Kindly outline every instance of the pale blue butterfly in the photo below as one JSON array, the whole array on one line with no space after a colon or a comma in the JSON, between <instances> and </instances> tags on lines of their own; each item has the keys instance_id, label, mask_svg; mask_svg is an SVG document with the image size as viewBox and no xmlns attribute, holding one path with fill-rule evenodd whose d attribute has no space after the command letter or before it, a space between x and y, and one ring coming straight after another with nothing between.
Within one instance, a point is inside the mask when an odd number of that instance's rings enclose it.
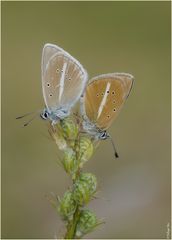
<instances>
[{"instance_id":1,"label":"pale blue butterfly","mask_svg":"<svg viewBox=\"0 0 172 240\"><path fill-rule=\"evenodd\" d=\"M52 125L56 124L60 120L61 120L70 115L72 106L73 107L81 96L85 88L88 78L87 72L79 62L67 52L61 48L53 44L48 43L44 45L42 53L42 63L41 67L42 73L42 85L43 95L46 107L41 113L40 115L42 119L47 120L47 119L51 121ZM24 125L26 127L32 119ZM24 115L18 118L18 119L24 116L29 115L27 114Z\"/></svg>"},{"instance_id":2,"label":"pale blue butterfly","mask_svg":"<svg viewBox=\"0 0 172 240\"><path fill-rule=\"evenodd\" d=\"M42 58L42 83L43 95L46 107L41 114L42 119L48 119L53 123L51 124L56 124L60 120L70 115L71 108L74 106L81 96L85 88L88 79L87 72L79 62L68 53L61 48L55 45L51 44L46 44L43 49Z\"/></svg>"}]
</instances>

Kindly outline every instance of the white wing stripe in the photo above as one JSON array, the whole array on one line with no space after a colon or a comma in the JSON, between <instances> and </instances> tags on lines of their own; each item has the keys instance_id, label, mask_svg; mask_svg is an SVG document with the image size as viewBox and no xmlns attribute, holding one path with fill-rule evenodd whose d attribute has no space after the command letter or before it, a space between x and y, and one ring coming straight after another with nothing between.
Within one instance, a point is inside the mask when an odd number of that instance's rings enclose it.
<instances>
[{"instance_id":1,"label":"white wing stripe","mask_svg":"<svg viewBox=\"0 0 172 240\"><path fill-rule=\"evenodd\" d=\"M108 94L109 89L110 89L111 84L112 83L108 82L106 88L105 93L101 102L100 106L98 110L98 114L97 119L99 118L102 112L104 105L105 105Z\"/></svg>"},{"instance_id":2,"label":"white wing stripe","mask_svg":"<svg viewBox=\"0 0 172 240\"><path fill-rule=\"evenodd\" d=\"M67 64L66 62L65 62L62 69L62 74L61 75L60 82L59 97L59 102L61 100L62 94L64 90L64 85L65 75Z\"/></svg>"}]
</instances>

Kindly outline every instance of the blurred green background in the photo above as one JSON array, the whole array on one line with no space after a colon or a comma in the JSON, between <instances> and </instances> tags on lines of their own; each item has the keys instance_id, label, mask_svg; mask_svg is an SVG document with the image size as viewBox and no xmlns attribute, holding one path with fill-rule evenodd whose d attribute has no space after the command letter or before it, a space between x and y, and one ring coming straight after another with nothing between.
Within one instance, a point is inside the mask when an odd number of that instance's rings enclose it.
<instances>
[{"instance_id":1,"label":"blurred green background","mask_svg":"<svg viewBox=\"0 0 172 240\"><path fill-rule=\"evenodd\" d=\"M48 42L57 44L77 58L87 70L90 77L103 73L114 72L129 72L135 76L135 83L130 96L124 108L109 131L115 140L120 156L120 160L114 160L112 147L109 141L102 142L94 156L85 166L85 171L89 171L97 175L99 186L99 198L90 203L90 208L95 211L98 217L105 219L106 223L86 237L91 238L166 238L170 216L170 55L170 2L2 2L2 238L52 238L56 235L60 237L64 231L64 227L59 217L51 207L45 196L51 192L58 193L61 197L70 183L69 179L60 167L56 163L58 152L56 145L49 139L46 123L38 119L25 129L21 127L24 120L15 120L15 117L24 113L43 108L44 104L41 87L41 52L44 44Z\"/></svg>"}]
</instances>

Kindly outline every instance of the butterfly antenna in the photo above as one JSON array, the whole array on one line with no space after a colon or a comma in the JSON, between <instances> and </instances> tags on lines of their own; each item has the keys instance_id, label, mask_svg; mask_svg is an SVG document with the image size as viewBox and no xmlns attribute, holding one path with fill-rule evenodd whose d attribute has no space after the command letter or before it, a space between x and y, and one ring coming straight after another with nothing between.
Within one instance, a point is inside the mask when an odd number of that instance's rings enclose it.
<instances>
[{"instance_id":1,"label":"butterfly antenna","mask_svg":"<svg viewBox=\"0 0 172 240\"><path fill-rule=\"evenodd\" d=\"M30 112L28 113L27 113L21 116L16 117L16 119L20 119L27 116L32 114L36 112Z\"/></svg>"},{"instance_id":2,"label":"butterfly antenna","mask_svg":"<svg viewBox=\"0 0 172 240\"><path fill-rule=\"evenodd\" d=\"M24 125L24 127L29 125L35 118L39 116L38 114L37 114L32 117L34 118L31 118L28 122L24 123L23 127Z\"/></svg>"},{"instance_id":3,"label":"butterfly antenna","mask_svg":"<svg viewBox=\"0 0 172 240\"><path fill-rule=\"evenodd\" d=\"M113 140L111 136L109 135L110 140L113 147L114 151L115 158L119 158L119 156L116 150L116 148Z\"/></svg>"},{"instance_id":4,"label":"butterfly antenna","mask_svg":"<svg viewBox=\"0 0 172 240\"><path fill-rule=\"evenodd\" d=\"M35 113L40 113L42 110L43 109L35 111L34 112L30 112L20 116L16 117L16 119L20 119L24 117L28 116Z\"/></svg>"}]
</instances>

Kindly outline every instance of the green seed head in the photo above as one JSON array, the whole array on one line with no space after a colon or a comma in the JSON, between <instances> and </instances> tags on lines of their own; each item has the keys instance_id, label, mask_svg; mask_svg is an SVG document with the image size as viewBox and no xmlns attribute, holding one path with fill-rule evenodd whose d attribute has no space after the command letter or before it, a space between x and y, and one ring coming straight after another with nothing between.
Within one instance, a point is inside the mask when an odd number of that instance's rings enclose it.
<instances>
[{"instance_id":1,"label":"green seed head","mask_svg":"<svg viewBox=\"0 0 172 240\"><path fill-rule=\"evenodd\" d=\"M67 140L71 141L75 141L76 137L77 139L78 131L78 127L74 120L75 119L70 118L72 117L68 117L66 118L62 120L61 120L60 124L62 129L64 138Z\"/></svg>"},{"instance_id":2,"label":"green seed head","mask_svg":"<svg viewBox=\"0 0 172 240\"><path fill-rule=\"evenodd\" d=\"M64 138L62 134L61 127L60 128L59 124L58 124L55 126L50 125L49 129L49 133L53 139L60 150L65 150L67 146L66 140Z\"/></svg>"},{"instance_id":3,"label":"green seed head","mask_svg":"<svg viewBox=\"0 0 172 240\"><path fill-rule=\"evenodd\" d=\"M97 185L97 181L95 175L94 175L90 173L81 173L80 178L80 180L86 184L89 188L89 190L91 194L95 193Z\"/></svg>"},{"instance_id":4,"label":"green seed head","mask_svg":"<svg viewBox=\"0 0 172 240\"><path fill-rule=\"evenodd\" d=\"M77 168L76 159L76 155L74 151L71 148L67 148L64 152L64 156L62 162L63 165L66 172L73 175L76 172Z\"/></svg>"},{"instance_id":5,"label":"green seed head","mask_svg":"<svg viewBox=\"0 0 172 240\"><path fill-rule=\"evenodd\" d=\"M94 148L93 150L93 145L91 141L88 137L81 137L79 140L79 147L78 145L79 151L79 155L80 167L82 167L85 162L88 161L91 156L92 156L93 152Z\"/></svg>"},{"instance_id":6,"label":"green seed head","mask_svg":"<svg viewBox=\"0 0 172 240\"><path fill-rule=\"evenodd\" d=\"M91 231L97 226L98 222L96 215L94 213L87 209L85 209L81 211L80 216L79 222L78 222L76 230L76 237L80 238L87 233Z\"/></svg>"},{"instance_id":7,"label":"green seed head","mask_svg":"<svg viewBox=\"0 0 172 240\"><path fill-rule=\"evenodd\" d=\"M60 206L58 207L58 211L63 219L66 220L70 220L68 221L72 220L73 213L74 213L76 208L76 204L73 198L73 196L72 192L68 191L66 191L63 197L60 201Z\"/></svg>"},{"instance_id":8,"label":"green seed head","mask_svg":"<svg viewBox=\"0 0 172 240\"><path fill-rule=\"evenodd\" d=\"M75 201L79 204L82 205L88 203L91 197L93 197L94 194L96 190L97 184L96 178L93 174L89 173L81 173L80 178L76 180L75 184L74 185L74 190L73 192Z\"/></svg>"}]
</instances>

